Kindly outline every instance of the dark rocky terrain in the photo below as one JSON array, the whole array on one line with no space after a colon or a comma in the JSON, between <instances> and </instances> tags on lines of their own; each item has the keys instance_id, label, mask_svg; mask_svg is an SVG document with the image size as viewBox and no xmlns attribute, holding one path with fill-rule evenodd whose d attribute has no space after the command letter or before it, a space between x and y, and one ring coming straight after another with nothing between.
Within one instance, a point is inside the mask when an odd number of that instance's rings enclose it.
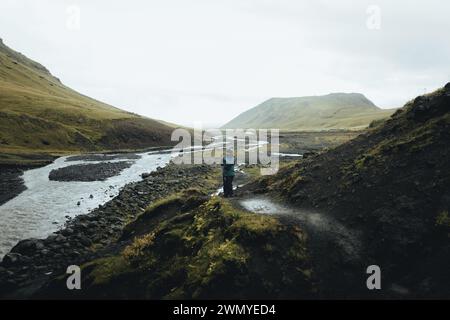
<instances>
[{"instance_id":1,"label":"dark rocky terrain","mask_svg":"<svg viewBox=\"0 0 450 320\"><path fill-rule=\"evenodd\" d=\"M123 159L124 160L136 160L141 158L141 156L137 154L130 153L114 154L105 154L101 153L103 154L85 154L67 157L66 161L106 161Z\"/></svg>"},{"instance_id":2,"label":"dark rocky terrain","mask_svg":"<svg viewBox=\"0 0 450 320\"><path fill-rule=\"evenodd\" d=\"M199 189L191 189L174 194L153 204L133 221L126 225L121 237L116 243L100 256L82 265L82 277L83 289L76 291L67 290L64 276L55 277L33 296L37 298L92 299L218 299L313 298L315 294L314 282L306 245L306 235L300 228L281 224L277 219L258 215L237 209L227 200L217 197L211 197Z\"/></svg>"},{"instance_id":3,"label":"dark rocky terrain","mask_svg":"<svg viewBox=\"0 0 450 320\"><path fill-rule=\"evenodd\" d=\"M119 162L103 162L92 164L85 164L73 165L57 169L51 171L49 175L49 179L55 181L103 181L110 177L118 175L121 171L131 166L133 162L127 161L121 161Z\"/></svg>"},{"instance_id":4,"label":"dark rocky terrain","mask_svg":"<svg viewBox=\"0 0 450 320\"><path fill-rule=\"evenodd\" d=\"M71 264L81 264L103 254L106 247L117 240L121 236L123 227L141 213L152 203L175 192L194 187L202 188L211 192L217 189L219 180L217 168L207 166L185 166L170 165L146 175L142 181L130 184L123 188L118 196L86 215L81 215L67 222L65 228L51 235L45 239L28 239L20 242L5 256L0 264L0 297L6 297L21 298L28 297L52 276L62 272Z\"/></svg>"},{"instance_id":5,"label":"dark rocky terrain","mask_svg":"<svg viewBox=\"0 0 450 320\"><path fill-rule=\"evenodd\" d=\"M27 190L23 180L21 177L24 171L27 170L40 167L48 164L53 161L53 157L46 157L46 160L41 160L35 163L25 164L0 164L0 205L1 205L10 200L25 190Z\"/></svg>"},{"instance_id":6,"label":"dark rocky terrain","mask_svg":"<svg viewBox=\"0 0 450 320\"><path fill-rule=\"evenodd\" d=\"M5 166L0 167L0 205L8 201L16 196L26 189L26 188L22 179L21 176L23 172L23 169L15 167Z\"/></svg>"},{"instance_id":7,"label":"dark rocky terrain","mask_svg":"<svg viewBox=\"0 0 450 320\"><path fill-rule=\"evenodd\" d=\"M289 202L299 208L312 208L326 212L343 223L362 232L365 253L360 262L361 271L371 264L377 264L383 269L383 285L399 296L437 298L450 297L450 188L450 173L448 162L450 155L450 83L443 88L412 100L385 122L381 122L360 136L331 150L282 168L276 176L262 178L248 188L250 192L267 193ZM340 272L338 264L333 271Z\"/></svg>"}]
</instances>

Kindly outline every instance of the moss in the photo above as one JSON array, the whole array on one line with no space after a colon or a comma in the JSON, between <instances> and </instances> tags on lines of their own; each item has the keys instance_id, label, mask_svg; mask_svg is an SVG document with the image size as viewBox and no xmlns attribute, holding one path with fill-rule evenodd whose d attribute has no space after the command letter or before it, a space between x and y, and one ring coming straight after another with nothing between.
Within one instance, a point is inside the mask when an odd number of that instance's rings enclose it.
<instances>
[{"instance_id":1,"label":"moss","mask_svg":"<svg viewBox=\"0 0 450 320\"><path fill-rule=\"evenodd\" d=\"M154 232L145 235L141 237L135 239L133 243L125 248L125 249L122 253L123 256L126 260L131 261L134 259L140 258L144 253L145 249L152 246L154 242L155 238L155 234Z\"/></svg>"},{"instance_id":2,"label":"moss","mask_svg":"<svg viewBox=\"0 0 450 320\"><path fill-rule=\"evenodd\" d=\"M436 225L438 226L450 228L450 219L449 214L447 210L443 211L436 217Z\"/></svg>"},{"instance_id":3,"label":"moss","mask_svg":"<svg viewBox=\"0 0 450 320\"><path fill-rule=\"evenodd\" d=\"M390 136L378 143L372 146L354 160L354 165L355 169L360 171L370 167L374 167L375 164L382 164L395 154L400 153L404 153L412 155L419 152L423 152L428 147L435 143L438 137L435 133L439 131L439 128L450 123L450 115L447 114L436 119L432 119L423 125L418 126L414 126L405 120L399 124L399 132Z\"/></svg>"},{"instance_id":4,"label":"moss","mask_svg":"<svg viewBox=\"0 0 450 320\"><path fill-rule=\"evenodd\" d=\"M231 202L218 197L213 197L185 213L180 212L171 218L158 222L149 232L137 237L118 254L112 257L100 259L90 263L85 268L89 278L93 279L91 286L85 289L87 294L97 292L95 288L101 285L103 292L109 292L115 284L126 282L128 287L123 289L120 296L131 297L135 295L140 297L174 299L187 298L298 297L311 295L313 291L311 267L305 244L306 239L304 234L300 229L282 225L273 217L257 215L234 208ZM148 208L147 215L168 203L173 203L186 195L176 194Z\"/></svg>"},{"instance_id":5,"label":"moss","mask_svg":"<svg viewBox=\"0 0 450 320\"><path fill-rule=\"evenodd\" d=\"M379 127L385 123L387 119L388 118L381 118L383 119L378 119L374 120L369 124L369 128L374 128Z\"/></svg>"},{"instance_id":6,"label":"moss","mask_svg":"<svg viewBox=\"0 0 450 320\"><path fill-rule=\"evenodd\" d=\"M95 285L101 285L109 282L118 274L123 274L130 271L129 264L121 255L117 256L102 258L91 263L85 264L82 268L82 272L89 270L93 270L89 274L88 278L91 283Z\"/></svg>"}]
</instances>

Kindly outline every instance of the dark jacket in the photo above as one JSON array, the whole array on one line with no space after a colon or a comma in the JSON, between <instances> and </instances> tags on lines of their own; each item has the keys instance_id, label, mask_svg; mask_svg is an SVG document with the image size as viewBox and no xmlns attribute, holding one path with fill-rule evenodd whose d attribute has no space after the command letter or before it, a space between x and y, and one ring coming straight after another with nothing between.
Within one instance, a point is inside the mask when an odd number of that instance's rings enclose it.
<instances>
[{"instance_id":1,"label":"dark jacket","mask_svg":"<svg viewBox=\"0 0 450 320\"><path fill-rule=\"evenodd\" d=\"M222 170L223 176L234 176L235 174L234 168L235 164L235 162L234 157L230 157L234 160L231 161L231 159L227 159L227 157L224 157L222 163Z\"/></svg>"}]
</instances>

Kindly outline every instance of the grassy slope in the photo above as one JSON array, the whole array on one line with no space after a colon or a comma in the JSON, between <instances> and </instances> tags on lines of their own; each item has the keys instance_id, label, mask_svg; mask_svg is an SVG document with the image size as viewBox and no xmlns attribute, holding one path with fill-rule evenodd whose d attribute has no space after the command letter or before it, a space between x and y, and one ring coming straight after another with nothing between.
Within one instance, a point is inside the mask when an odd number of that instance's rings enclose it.
<instances>
[{"instance_id":1,"label":"grassy slope","mask_svg":"<svg viewBox=\"0 0 450 320\"><path fill-rule=\"evenodd\" d=\"M273 98L243 113L226 124L223 128L278 128L286 130L319 130L342 129L362 129L368 126L371 121L389 117L395 110L383 110L378 108L370 101L361 94L351 94L337 93L323 96L304 97L296 98Z\"/></svg>"},{"instance_id":2,"label":"grassy slope","mask_svg":"<svg viewBox=\"0 0 450 320\"><path fill-rule=\"evenodd\" d=\"M281 170L278 175L261 179L254 187L263 191L272 191L303 207L315 207L329 212L346 223L362 230L367 250L366 264L374 263L382 266L385 289L394 283L400 284L410 290L410 294L420 296L450 297L448 270L450 266L450 219L448 213L450 209L450 172L448 168L450 132L450 83L444 88L428 95L418 97L399 110L388 120L351 141L310 159L304 160Z\"/></svg>"},{"instance_id":3,"label":"grassy slope","mask_svg":"<svg viewBox=\"0 0 450 320\"><path fill-rule=\"evenodd\" d=\"M120 148L129 149L170 144L170 136L171 128L157 121L126 112L80 94L65 86L44 67L7 47L0 41L0 153L5 154L52 153L83 150L116 149Z\"/></svg>"},{"instance_id":4,"label":"grassy slope","mask_svg":"<svg viewBox=\"0 0 450 320\"><path fill-rule=\"evenodd\" d=\"M282 225L275 218L257 215L235 209L229 202L218 197L210 197L196 189L190 189L154 203L141 215L126 227L121 240L127 244L115 253L82 265L83 289L78 292L69 292L65 287L65 277L57 278L42 292L43 296L73 297L84 298L193 299L236 298L300 298L311 297L314 293L311 268L305 244L305 234L296 227Z\"/></svg>"}]
</instances>

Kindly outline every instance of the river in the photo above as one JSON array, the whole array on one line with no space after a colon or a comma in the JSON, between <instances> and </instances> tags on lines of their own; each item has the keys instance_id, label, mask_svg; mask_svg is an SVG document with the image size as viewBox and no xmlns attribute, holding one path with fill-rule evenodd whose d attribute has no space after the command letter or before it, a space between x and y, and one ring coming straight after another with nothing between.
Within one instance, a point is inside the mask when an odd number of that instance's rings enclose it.
<instances>
[{"instance_id":1,"label":"river","mask_svg":"<svg viewBox=\"0 0 450 320\"><path fill-rule=\"evenodd\" d=\"M126 184L141 180L141 173L148 173L168 164L173 156L168 150L138 153L139 159L130 159L125 161L131 161L132 165L118 174L103 181L82 182L76 181L65 182L49 180L49 174L52 170L79 164L101 163L103 161L68 161L68 157L60 157L51 164L44 167L25 171L22 177L27 189L14 198L0 206L0 259L14 247L20 240L30 238L43 238L61 228L67 220L81 214L86 214L115 197ZM231 141L216 141L210 144L205 150L222 145L228 145L235 142ZM247 151L268 143L264 141L254 141L247 145ZM297 154L277 154L282 157L289 156L293 157L302 156ZM203 152L196 148L184 152ZM125 159L109 160L109 162L120 161Z\"/></svg>"},{"instance_id":2,"label":"river","mask_svg":"<svg viewBox=\"0 0 450 320\"><path fill-rule=\"evenodd\" d=\"M67 157L58 158L52 164L39 168L25 171L22 177L27 189L14 198L0 206L0 257L4 256L18 241L28 238L42 238L61 228L64 224L68 217L73 217L80 214L85 214L108 201L117 195L122 187L131 182L140 181L142 173L154 171L158 167L164 167L171 159L171 153L147 153L137 153L142 158L135 160L128 160L134 163L119 174L104 181L82 182L75 181L71 182L49 181L49 175L50 171L72 165L79 164L97 163L100 161L66 161ZM109 160L111 162L120 160Z\"/></svg>"}]
</instances>

